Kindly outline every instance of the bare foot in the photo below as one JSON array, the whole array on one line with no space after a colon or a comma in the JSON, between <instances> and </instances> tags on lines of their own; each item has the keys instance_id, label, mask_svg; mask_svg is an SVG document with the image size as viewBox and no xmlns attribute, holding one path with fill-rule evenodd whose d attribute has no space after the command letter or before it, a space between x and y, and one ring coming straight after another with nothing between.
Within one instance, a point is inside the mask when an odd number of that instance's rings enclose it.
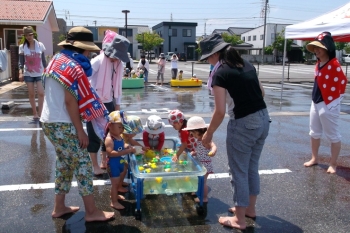
<instances>
[{"instance_id":1,"label":"bare foot","mask_svg":"<svg viewBox=\"0 0 350 233\"><path fill-rule=\"evenodd\" d=\"M200 199L197 197L195 199L194 197L194 201L197 203L200 203ZM203 203L208 203L208 198L203 198Z\"/></svg>"},{"instance_id":2,"label":"bare foot","mask_svg":"<svg viewBox=\"0 0 350 233\"><path fill-rule=\"evenodd\" d=\"M104 173L106 171L103 170L99 167L94 167L94 175L100 175Z\"/></svg>"},{"instance_id":3,"label":"bare foot","mask_svg":"<svg viewBox=\"0 0 350 233\"><path fill-rule=\"evenodd\" d=\"M119 189L118 187L118 192L125 193L129 191L128 189L121 187Z\"/></svg>"},{"instance_id":4,"label":"bare foot","mask_svg":"<svg viewBox=\"0 0 350 233\"><path fill-rule=\"evenodd\" d=\"M235 216L233 217L220 217L218 221L219 221L219 223L223 225L228 227L235 228L243 230L247 227L246 226L245 220L241 222L239 222L237 218Z\"/></svg>"},{"instance_id":5,"label":"bare foot","mask_svg":"<svg viewBox=\"0 0 350 233\"><path fill-rule=\"evenodd\" d=\"M58 209L53 211L52 213L52 217L54 218L58 218L66 214L71 213L77 212L80 208L81 207L74 206L70 206L66 207L66 206L62 209Z\"/></svg>"},{"instance_id":6,"label":"bare foot","mask_svg":"<svg viewBox=\"0 0 350 233\"><path fill-rule=\"evenodd\" d=\"M332 165L331 164L327 170L327 173L334 174L336 173L336 166Z\"/></svg>"},{"instance_id":7,"label":"bare foot","mask_svg":"<svg viewBox=\"0 0 350 233\"><path fill-rule=\"evenodd\" d=\"M305 168L306 167L310 167L318 164L318 161L314 159L312 159L309 161L304 163Z\"/></svg>"},{"instance_id":8,"label":"bare foot","mask_svg":"<svg viewBox=\"0 0 350 233\"><path fill-rule=\"evenodd\" d=\"M256 212L254 211L249 211L248 207L246 210L245 217L249 218L256 219ZM228 209L229 212L235 214L235 207L232 207Z\"/></svg>"},{"instance_id":9,"label":"bare foot","mask_svg":"<svg viewBox=\"0 0 350 233\"><path fill-rule=\"evenodd\" d=\"M113 218L114 216L114 212L109 212L103 211L96 209L97 210L90 214L85 213L87 214L85 216L85 220L86 222L101 221L107 221Z\"/></svg>"},{"instance_id":10,"label":"bare foot","mask_svg":"<svg viewBox=\"0 0 350 233\"><path fill-rule=\"evenodd\" d=\"M118 202L116 202L113 204L112 202L110 206L115 209L120 210L125 209L125 207Z\"/></svg>"},{"instance_id":11,"label":"bare foot","mask_svg":"<svg viewBox=\"0 0 350 233\"><path fill-rule=\"evenodd\" d=\"M118 195L117 198L119 200L125 200L125 197L122 195ZM110 199L113 199L111 197L110 195Z\"/></svg>"}]
</instances>

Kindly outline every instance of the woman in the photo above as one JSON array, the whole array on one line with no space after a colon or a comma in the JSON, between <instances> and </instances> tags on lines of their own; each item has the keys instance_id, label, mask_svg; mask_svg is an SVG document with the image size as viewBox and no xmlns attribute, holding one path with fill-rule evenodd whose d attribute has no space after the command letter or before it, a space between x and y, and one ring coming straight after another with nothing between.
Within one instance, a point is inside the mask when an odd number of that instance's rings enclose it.
<instances>
[{"instance_id":1,"label":"woman","mask_svg":"<svg viewBox=\"0 0 350 233\"><path fill-rule=\"evenodd\" d=\"M344 95L347 83L347 79L335 55L335 45L330 33L328 32L323 32L312 42L307 45L307 49L316 55L318 61L317 61L315 69L315 80L312 95L312 99L310 111L310 129L312 157L310 161L304 163L305 168L318 164L318 152L320 145L320 139L323 132L331 143L331 157L329 167L327 170L328 173L336 173L337 159L341 149L341 138L339 130L340 103Z\"/></svg>"},{"instance_id":2,"label":"woman","mask_svg":"<svg viewBox=\"0 0 350 233\"><path fill-rule=\"evenodd\" d=\"M202 143L207 146L212 140L213 134L222 122L225 115L226 108L225 103L228 105L228 113L230 117L227 128L226 146L233 193L233 199L235 207L229 209L230 212L234 212L236 216L230 217L220 217L219 222L226 226L242 229L246 229L245 216L255 218L256 214L255 207L257 196L260 191L260 184L258 170L260 155L269 130L269 117L263 97L262 91L259 82L255 69L250 63L240 57L238 53L229 43L225 43L219 34L213 34L199 43L203 54L200 60L207 60L210 64L214 65L212 72L212 84L215 101L215 109L209 126L207 131L203 136Z\"/></svg>"},{"instance_id":3,"label":"woman","mask_svg":"<svg viewBox=\"0 0 350 233\"><path fill-rule=\"evenodd\" d=\"M122 81L124 69L122 62L128 62L129 60L127 50L130 44L130 42L124 37L112 31L107 30L102 44L102 52L91 61L92 68L93 72L91 76L89 77L91 85L96 91L99 97L109 112L112 112L116 110L120 110L120 106L122 95ZM101 139L96 134L91 122L87 122L87 130L89 138L88 152L89 152L93 164L94 174L97 176L105 172L101 169L106 169L106 148L103 142L102 144L101 155L102 156L100 165L98 164L97 155L101 145Z\"/></svg>"},{"instance_id":4,"label":"woman","mask_svg":"<svg viewBox=\"0 0 350 233\"><path fill-rule=\"evenodd\" d=\"M137 68L138 70L141 69L145 72L143 73L144 81L145 84L148 83L148 76L149 66L149 62L146 58L145 60L145 55L141 55L141 59L138 64Z\"/></svg>"},{"instance_id":5,"label":"woman","mask_svg":"<svg viewBox=\"0 0 350 233\"><path fill-rule=\"evenodd\" d=\"M170 59L171 65L171 71L172 79L176 79L178 70L178 58L176 54L173 54L171 60Z\"/></svg>"},{"instance_id":6,"label":"woman","mask_svg":"<svg viewBox=\"0 0 350 233\"><path fill-rule=\"evenodd\" d=\"M81 119L85 121L96 121L104 118L108 113L102 103L98 98L89 84L87 76L90 76L92 72L91 64L87 57L91 51L100 50L93 42L93 35L91 31L83 27L74 27L68 32L66 40L59 43L64 49L53 57L43 75L43 80L45 91L45 95L41 119L43 131L54 146L56 151L55 200L54 209L52 213L52 217L57 218L69 213L74 213L80 209L76 206L65 206L65 196L70 190L72 179L74 174L78 183L78 189L84 203L85 209L85 221L105 221L113 218L115 212L105 212L98 209L95 204L93 194L93 174L91 160L87 150L86 151L89 141L82 124Z\"/></svg>"},{"instance_id":7,"label":"woman","mask_svg":"<svg viewBox=\"0 0 350 233\"><path fill-rule=\"evenodd\" d=\"M28 89L29 99L33 114L33 120L39 120L43 106L44 92L43 87L41 82L41 78L43 71L46 66L46 61L44 51L46 50L43 44L35 39L36 33L31 26L23 27L24 34L22 40L25 42L19 46L19 80L26 83ZM36 83L38 98L38 111L37 111L35 99L35 85Z\"/></svg>"}]
</instances>

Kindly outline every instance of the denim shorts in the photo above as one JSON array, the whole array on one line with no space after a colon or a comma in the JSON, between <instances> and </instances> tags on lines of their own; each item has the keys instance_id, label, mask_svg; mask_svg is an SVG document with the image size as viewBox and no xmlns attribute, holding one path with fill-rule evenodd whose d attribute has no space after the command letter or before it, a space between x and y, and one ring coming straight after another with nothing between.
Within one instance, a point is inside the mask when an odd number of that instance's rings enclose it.
<instances>
[{"instance_id":1,"label":"denim shorts","mask_svg":"<svg viewBox=\"0 0 350 233\"><path fill-rule=\"evenodd\" d=\"M41 76L34 77L28 76L24 76L24 81L27 82L38 82L42 80Z\"/></svg>"}]
</instances>

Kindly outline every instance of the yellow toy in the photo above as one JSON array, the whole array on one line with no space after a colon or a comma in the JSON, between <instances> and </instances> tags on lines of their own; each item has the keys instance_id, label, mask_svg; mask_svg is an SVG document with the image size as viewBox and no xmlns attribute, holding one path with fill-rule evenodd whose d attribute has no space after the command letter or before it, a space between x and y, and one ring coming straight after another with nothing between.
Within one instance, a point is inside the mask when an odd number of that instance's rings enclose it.
<instances>
[{"instance_id":1,"label":"yellow toy","mask_svg":"<svg viewBox=\"0 0 350 233\"><path fill-rule=\"evenodd\" d=\"M185 178L184 176L184 179L186 182L190 180L190 177L186 176Z\"/></svg>"},{"instance_id":2,"label":"yellow toy","mask_svg":"<svg viewBox=\"0 0 350 233\"><path fill-rule=\"evenodd\" d=\"M148 168L144 170L147 172L145 173L150 173L152 171L150 170L152 169Z\"/></svg>"},{"instance_id":3,"label":"yellow toy","mask_svg":"<svg viewBox=\"0 0 350 233\"><path fill-rule=\"evenodd\" d=\"M151 159L153 159L156 155L154 151L152 150L147 150L145 153L146 158Z\"/></svg>"},{"instance_id":4,"label":"yellow toy","mask_svg":"<svg viewBox=\"0 0 350 233\"><path fill-rule=\"evenodd\" d=\"M162 177L156 177L155 180L157 183L161 183L163 179Z\"/></svg>"},{"instance_id":5,"label":"yellow toy","mask_svg":"<svg viewBox=\"0 0 350 233\"><path fill-rule=\"evenodd\" d=\"M165 171L166 172L170 172L172 170L170 168L166 168Z\"/></svg>"},{"instance_id":6,"label":"yellow toy","mask_svg":"<svg viewBox=\"0 0 350 233\"><path fill-rule=\"evenodd\" d=\"M172 149L164 148L163 151L163 155L170 155L174 153L174 150Z\"/></svg>"},{"instance_id":7,"label":"yellow toy","mask_svg":"<svg viewBox=\"0 0 350 233\"><path fill-rule=\"evenodd\" d=\"M142 166L140 166L138 167L139 171L143 171L144 169L144 167Z\"/></svg>"},{"instance_id":8,"label":"yellow toy","mask_svg":"<svg viewBox=\"0 0 350 233\"><path fill-rule=\"evenodd\" d=\"M153 169L157 168L157 166L154 162L153 164L152 162L151 167Z\"/></svg>"}]
</instances>

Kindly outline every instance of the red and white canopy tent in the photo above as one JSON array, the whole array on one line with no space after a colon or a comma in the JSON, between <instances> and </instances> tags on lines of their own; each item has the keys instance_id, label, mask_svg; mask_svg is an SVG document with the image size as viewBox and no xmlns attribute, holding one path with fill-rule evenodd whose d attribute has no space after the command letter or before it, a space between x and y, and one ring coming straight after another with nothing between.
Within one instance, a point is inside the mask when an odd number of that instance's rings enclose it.
<instances>
[{"instance_id":1,"label":"red and white canopy tent","mask_svg":"<svg viewBox=\"0 0 350 233\"><path fill-rule=\"evenodd\" d=\"M350 42L350 2L330 12L313 19L300 23L292 25L287 26L285 30L285 39L312 41L322 32L327 31L331 33L334 41L341 42ZM283 87L284 79L285 58L283 59L283 73L282 78L281 101L282 102ZM284 49L284 58L286 55L286 42L285 40Z\"/></svg>"}]
</instances>

